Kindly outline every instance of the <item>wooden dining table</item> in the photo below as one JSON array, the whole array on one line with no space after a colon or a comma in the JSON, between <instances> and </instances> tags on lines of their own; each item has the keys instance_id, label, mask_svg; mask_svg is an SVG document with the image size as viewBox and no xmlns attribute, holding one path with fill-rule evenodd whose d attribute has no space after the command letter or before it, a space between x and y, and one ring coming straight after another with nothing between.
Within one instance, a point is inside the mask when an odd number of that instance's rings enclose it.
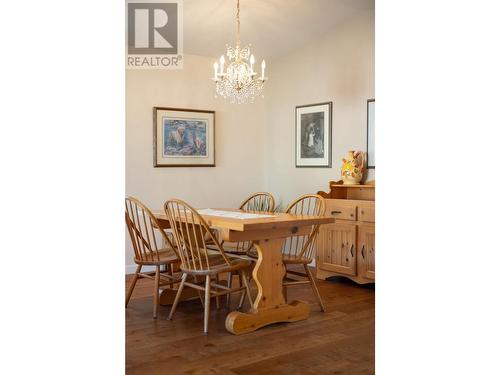
<instances>
[{"instance_id":1,"label":"wooden dining table","mask_svg":"<svg viewBox=\"0 0 500 375\"><path fill-rule=\"evenodd\" d=\"M303 320L309 317L310 308L307 302L295 300L287 303L284 297L282 284L285 273L285 267L282 261L282 247L286 238L290 236L305 235L311 232L313 225L333 223L335 219L331 217L294 215L282 213L269 213L267 217L236 218L203 214L203 209L202 216L210 227L218 228L220 235L220 239L226 242L253 241L258 257L252 275L258 290L257 295L249 311L245 312L235 311L228 314L225 324L227 330L234 334L239 334L251 332L267 325L279 322L293 322ZM170 227L165 211L155 211L154 213L161 226L166 230ZM172 299L166 293L173 293L165 289L160 298L160 303L168 303ZM244 211L232 209L216 209L220 211Z\"/></svg>"}]
</instances>

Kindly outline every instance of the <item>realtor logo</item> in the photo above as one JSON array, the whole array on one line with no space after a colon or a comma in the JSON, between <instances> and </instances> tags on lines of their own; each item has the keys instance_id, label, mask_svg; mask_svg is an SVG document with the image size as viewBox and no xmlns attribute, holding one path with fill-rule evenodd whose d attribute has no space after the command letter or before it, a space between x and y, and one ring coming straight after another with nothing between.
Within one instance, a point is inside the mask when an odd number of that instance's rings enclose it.
<instances>
[{"instance_id":1,"label":"realtor logo","mask_svg":"<svg viewBox=\"0 0 500 375\"><path fill-rule=\"evenodd\" d=\"M127 69L178 69L182 67L182 0L166 0L155 2L155 0L144 1L138 0L129 0L127 3Z\"/></svg>"}]
</instances>

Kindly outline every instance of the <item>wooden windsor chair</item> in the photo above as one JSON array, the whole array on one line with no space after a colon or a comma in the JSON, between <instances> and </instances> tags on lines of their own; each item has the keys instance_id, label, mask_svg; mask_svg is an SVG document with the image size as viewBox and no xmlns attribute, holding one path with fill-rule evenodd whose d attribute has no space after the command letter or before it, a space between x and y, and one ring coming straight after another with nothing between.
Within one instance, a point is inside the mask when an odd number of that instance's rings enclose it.
<instances>
[{"instance_id":1,"label":"wooden windsor chair","mask_svg":"<svg viewBox=\"0 0 500 375\"><path fill-rule=\"evenodd\" d=\"M204 333L207 334L210 309L210 300L212 296L218 297L236 292L242 292L238 309L240 309L246 295L250 304L252 303L246 272L251 264L250 260L241 259L228 257L206 222L198 212L184 201L173 199L165 203L164 208L174 235L181 261L182 276L180 285L170 312L169 319L172 319L184 287L186 286L205 292L204 307ZM219 274L237 272L241 274L244 286L233 288L219 283ZM207 238L217 246L215 251L207 247ZM190 276L195 277L195 282L191 282L186 279ZM199 277L205 278L204 282L197 282ZM215 276L215 281L211 279Z\"/></svg>"},{"instance_id":2,"label":"wooden windsor chair","mask_svg":"<svg viewBox=\"0 0 500 375\"><path fill-rule=\"evenodd\" d=\"M255 213L264 213L273 212L275 208L275 202L274 198L270 193L264 192L259 192L253 194L247 198L240 204L239 209L242 210ZM247 255L249 251L253 246L253 241L241 241L233 243L226 242L222 242L226 254L235 255Z\"/></svg>"},{"instance_id":3,"label":"wooden windsor chair","mask_svg":"<svg viewBox=\"0 0 500 375\"><path fill-rule=\"evenodd\" d=\"M314 225L310 233L306 235L287 237L282 248L283 261L286 270L286 274L283 283L284 294L286 299L287 287L306 284L310 285L319 304L323 313L325 310L325 306L322 300L313 275L308 265L313 261L316 241L320 225ZM325 205L324 198L318 195L304 195L299 198L290 204L285 212L296 215L301 215L324 216L325 212ZM305 273L289 269L289 265L303 265ZM288 277L291 275L308 278L306 280L299 280Z\"/></svg>"},{"instance_id":4,"label":"wooden windsor chair","mask_svg":"<svg viewBox=\"0 0 500 375\"><path fill-rule=\"evenodd\" d=\"M125 199L125 220L133 247L134 251L134 262L138 265L136 270L126 296L125 307L127 307L133 291L139 278L146 278L154 280L153 303L153 318L157 318L158 314L159 298L159 290L160 286L164 286L173 287L174 284L180 282L180 275L174 273L174 266L181 262L171 238L161 227L153 214L144 204L134 197L129 197ZM141 272L143 266L155 266L156 270L152 272ZM160 235L161 239L156 238L158 232ZM164 266L164 270L159 269Z\"/></svg>"}]
</instances>

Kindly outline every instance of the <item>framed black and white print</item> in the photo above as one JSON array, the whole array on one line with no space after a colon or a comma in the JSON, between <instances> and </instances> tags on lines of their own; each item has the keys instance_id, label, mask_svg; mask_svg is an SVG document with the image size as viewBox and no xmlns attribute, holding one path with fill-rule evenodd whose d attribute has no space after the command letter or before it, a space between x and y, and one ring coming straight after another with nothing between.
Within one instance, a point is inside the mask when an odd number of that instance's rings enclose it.
<instances>
[{"instance_id":1,"label":"framed black and white print","mask_svg":"<svg viewBox=\"0 0 500 375\"><path fill-rule=\"evenodd\" d=\"M297 106L295 110L295 146L295 151L296 167L331 167L332 124L332 102L326 102L315 104Z\"/></svg>"},{"instance_id":2,"label":"framed black and white print","mask_svg":"<svg viewBox=\"0 0 500 375\"><path fill-rule=\"evenodd\" d=\"M375 99L369 99L367 102L367 151L366 149L367 157L367 169L375 169Z\"/></svg>"},{"instance_id":3,"label":"framed black and white print","mask_svg":"<svg viewBox=\"0 0 500 375\"><path fill-rule=\"evenodd\" d=\"M158 107L154 107L153 144L154 167L215 167L215 111L185 109Z\"/></svg>"}]
</instances>

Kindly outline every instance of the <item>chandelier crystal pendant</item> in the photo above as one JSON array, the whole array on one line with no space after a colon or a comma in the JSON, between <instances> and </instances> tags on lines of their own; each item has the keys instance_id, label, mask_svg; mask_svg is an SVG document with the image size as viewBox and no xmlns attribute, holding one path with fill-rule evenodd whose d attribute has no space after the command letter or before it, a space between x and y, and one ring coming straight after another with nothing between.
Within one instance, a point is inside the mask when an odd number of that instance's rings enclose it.
<instances>
[{"instance_id":1,"label":"chandelier crystal pendant","mask_svg":"<svg viewBox=\"0 0 500 375\"><path fill-rule=\"evenodd\" d=\"M248 101L253 102L255 97L261 94L266 80L265 73L266 64L264 59L261 64L261 75L254 71L255 57L251 54L248 46L242 48L240 44L240 22L239 15L240 11L239 0L237 0L237 11L236 15L237 25L237 39L235 48L226 44L227 50L226 55L229 61L225 71L224 69L226 61L222 54L219 61L214 63L214 77L211 79L215 82L216 88L216 97L220 96L224 98L229 98L231 104L236 103L240 104Z\"/></svg>"}]
</instances>

